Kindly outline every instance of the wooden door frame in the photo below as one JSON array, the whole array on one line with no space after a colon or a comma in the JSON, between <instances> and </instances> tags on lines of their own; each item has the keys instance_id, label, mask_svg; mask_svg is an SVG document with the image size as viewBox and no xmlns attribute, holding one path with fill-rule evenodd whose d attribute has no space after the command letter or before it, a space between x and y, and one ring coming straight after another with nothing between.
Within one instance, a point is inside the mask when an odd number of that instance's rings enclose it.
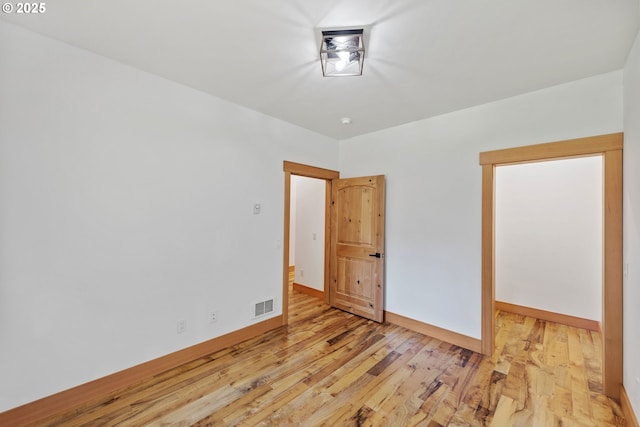
<instances>
[{"instance_id":1,"label":"wooden door frame","mask_svg":"<svg viewBox=\"0 0 640 427\"><path fill-rule=\"evenodd\" d=\"M603 380L604 394L619 401L622 381L622 287L623 242L622 227L622 167L623 133L610 134L485 152L480 153L480 163L482 167L482 312L481 342L482 352L486 355L493 355L495 340L495 166L578 157L601 155L603 159L603 308L601 328L603 353Z\"/></svg>"},{"instance_id":2,"label":"wooden door frame","mask_svg":"<svg viewBox=\"0 0 640 427\"><path fill-rule=\"evenodd\" d=\"M324 245L324 287L325 297L328 303L329 293L329 267L330 257L328 256L330 249L330 214L331 180L340 178L340 172L288 161L283 161L283 168L285 177L284 188L284 225L283 250L283 283L282 306L282 325L288 325L289 288L289 261L290 239L290 214L291 192L291 176L294 175L318 179L325 180L326 184L325 197L325 222Z\"/></svg>"}]
</instances>

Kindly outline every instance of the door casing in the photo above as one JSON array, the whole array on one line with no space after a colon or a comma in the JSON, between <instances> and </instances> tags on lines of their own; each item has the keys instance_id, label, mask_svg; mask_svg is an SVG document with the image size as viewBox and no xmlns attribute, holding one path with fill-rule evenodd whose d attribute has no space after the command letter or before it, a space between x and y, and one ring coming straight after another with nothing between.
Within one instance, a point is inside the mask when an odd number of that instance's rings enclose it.
<instances>
[{"instance_id":1,"label":"door casing","mask_svg":"<svg viewBox=\"0 0 640 427\"><path fill-rule=\"evenodd\" d=\"M623 240L622 229L622 165L623 133L610 134L479 153L482 170L482 310L481 342L482 352L486 355L493 355L495 340L495 196L495 166L502 165L551 160L575 157L601 155L603 160L603 314L601 327L603 354L602 358L604 393L619 401L622 381L622 287Z\"/></svg>"},{"instance_id":2,"label":"door casing","mask_svg":"<svg viewBox=\"0 0 640 427\"><path fill-rule=\"evenodd\" d=\"M340 178L339 172L293 162L283 161L283 169L285 174L284 205L284 226L283 249L283 290L282 299L283 325L288 325L289 321L288 316L289 294L289 260L290 238L290 221L291 185L291 175L295 175L325 180L326 184L325 216L324 267L324 288L325 296L328 303L329 293L329 273L330 233L330 212L331 180Z\"/></svg>"}]
</instances>

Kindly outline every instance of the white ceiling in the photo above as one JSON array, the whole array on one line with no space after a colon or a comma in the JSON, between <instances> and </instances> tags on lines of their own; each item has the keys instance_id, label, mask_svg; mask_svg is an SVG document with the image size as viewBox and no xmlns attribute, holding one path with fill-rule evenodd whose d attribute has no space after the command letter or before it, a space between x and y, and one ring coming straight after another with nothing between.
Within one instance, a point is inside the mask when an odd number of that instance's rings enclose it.
<instances>
[{"instance_id":1,"label":"white ceiling","mask_svg":"<svg viewBox=\"0 0 640 427\"><path fill-rule=\"evenodd\" d=\"M2 14L1 18L60 40L337 139L342 139L622 68L640 25L640 0L236 0L232 1L210 0L54 0L46 3L46 13L39 15ZM319 60L320 29L364 26L367 46L363 77L323 78ZM352 117L352 125L341 125L341 117Z\"/></svg>"}]
</instances>

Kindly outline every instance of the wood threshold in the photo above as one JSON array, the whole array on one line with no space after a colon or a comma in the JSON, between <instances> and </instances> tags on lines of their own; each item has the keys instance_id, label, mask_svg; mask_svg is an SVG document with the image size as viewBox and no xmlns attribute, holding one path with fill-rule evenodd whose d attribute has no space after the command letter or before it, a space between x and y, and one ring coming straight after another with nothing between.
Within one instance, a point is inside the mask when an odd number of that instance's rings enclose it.
<instances>
[{"instance_id":1,"label":"wood threshold","mask_svg":"<svg viewBox=\"0 0 640 427\"><path fill-rule=\"evenodd\" d=\"M324 301L326 299L325 296L325 292L316 289L308 286L293 282L293 290L296 291L303 293L310 296L318 298Z\"/></svg>"},{"instance_id":2,"label":"wood threshold","mask_svg":"<svg viewBox=\"0 0 640 427\"><path fill-rule=\"evenodd\" d=\"M99 402L113 394L149 379L154 376L217 351L263 334L282 325L282 316L280 315L190 347L169 354L98 379L80 385L0 413L0 425L7 426L16 426L32 424L58 414Z\"/></svg>"},{"instance_id":3,"label":"wood threshold","mask_svg":"<svg viewBox=\"0 0 640 427\"><path fill-rule=\"evenodd\" d=\"M628 395L625 390L624 385L621 385L620 395L621 407L624 415L626 427L640 427L638 420L631 405Z\"/></svg>"},{"instance_id":4,"label":"wood threshold","mask_svg":"<svg viewBox=\"0 0 640 427\"><path fill-rule=\"evenodd\" d=\"M428 336L478 353L482 353L481 340L461 334L407 317L391 312L385 310L385 321Z\"/></svg>"},{"instance_id":5,"label":"wood threshold","mask_svg":"<svg viewBox=\"0 0 640 427\"><path fill-rule=\"evenodd\" d=\"M572 157L595 155L614 150L622 150L623 144L622 133L612 133L603 135L525 146L484 152L480 153L480 164L483 165L507 164Z\"/></svg>"},{"instance_id":6,"label":"wood threshold","mask_svg":"<svg viewBox=\"0 0 640 427\"><path fill-rule=\"evenodd\" d=\"M599 321L548 311L499 301L495 301L495 309L520 315L530 317L574 327L599 332L601 331Z\"/></svg>"}]
</instances>

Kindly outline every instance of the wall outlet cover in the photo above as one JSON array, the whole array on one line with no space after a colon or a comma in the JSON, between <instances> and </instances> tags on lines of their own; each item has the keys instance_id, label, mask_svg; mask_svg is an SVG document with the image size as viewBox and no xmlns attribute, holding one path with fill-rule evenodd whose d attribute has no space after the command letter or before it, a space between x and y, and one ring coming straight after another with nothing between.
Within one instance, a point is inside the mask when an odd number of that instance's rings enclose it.
<instances>
[{"instance_id":1,"label":"wall outlet cover","mask_svg":"<svg viewBox=\"0 0 640 427\"><path fill-rule=\"evenodd\" d=\"M179 320L177 323L177 333L180 334L186 331L186 321L184 320Z\"/></svg>"}]
</instances>

